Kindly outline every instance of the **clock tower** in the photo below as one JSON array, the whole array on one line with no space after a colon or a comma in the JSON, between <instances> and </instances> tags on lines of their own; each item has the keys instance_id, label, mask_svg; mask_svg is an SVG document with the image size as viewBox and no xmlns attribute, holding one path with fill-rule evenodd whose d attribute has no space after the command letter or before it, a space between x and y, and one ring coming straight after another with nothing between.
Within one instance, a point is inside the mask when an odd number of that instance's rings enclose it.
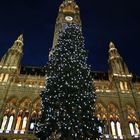
<instances>
[{"instance_id":1,"label":"clock tower","mask_svg":"<svg viewBox=\"0 0 140 140\"><path fill-rule=\"evenodd\" d=\"M81 25L80 15L80 11L78 6L75 1L76 0L64 0L62 4L60 5L59 10L58 16L56 20L54 35L53 44L52 49L55 48L56 45L58 40L59 34L60 31L64 29L64 28L67 24L72 23L79 25Z\"/></svg>"}]
</instances>

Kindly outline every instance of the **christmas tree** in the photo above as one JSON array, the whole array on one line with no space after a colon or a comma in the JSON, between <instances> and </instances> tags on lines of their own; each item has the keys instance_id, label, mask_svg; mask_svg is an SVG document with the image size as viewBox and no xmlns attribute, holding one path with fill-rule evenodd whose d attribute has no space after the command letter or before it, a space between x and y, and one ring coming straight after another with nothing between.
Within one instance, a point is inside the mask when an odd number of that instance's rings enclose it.
<instances>
[{"instance_id":1,"label":"christmas tree","mask_svg":"<svg viewBox=\"0 0 140 140\"><path fill-rule=\"evenodd\" d=\"M101 124L99 120L95 116L95 106L96 96L94 91L93 80L90 68L87 63L87 53L84 47L84 38L82 34L81 26L73 24L68 24L59 34L58 42L55 48L53 48L52 52L49 59L46 74L46 86L44 91L40 94L42 103L41 111L42 113L37 122L36 127L36 133L37 137L41 140L50 139L73 140L95 140L101 137L98 129Z\"/></svg>"}]
</instances>

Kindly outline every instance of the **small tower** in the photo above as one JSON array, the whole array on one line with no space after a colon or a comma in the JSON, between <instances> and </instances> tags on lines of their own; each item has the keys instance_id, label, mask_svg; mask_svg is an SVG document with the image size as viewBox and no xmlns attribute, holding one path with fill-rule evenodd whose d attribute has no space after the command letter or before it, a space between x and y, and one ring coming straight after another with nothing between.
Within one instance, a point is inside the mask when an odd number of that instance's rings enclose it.
<instances>
[{"instance_id":1,"label":"small tower","mask_svg":"<svg viewBox=\"0 0 140 140\"><path fill-rule=\"evenodd\" d=\"M59 10L58 16L56 20L55 29L53 43L52 49L53 48L56 46L58 39L59 35L59 31L63 30L63 29L66 25L70 23L74 23L80 25L81 25L80 15L80 11L78 6L74 0L64 0L62 4L60 5Z\"/></svg>"},{"instance_id":2,"label":"small tower","mask_svg":"<svg viewBox=\"0 0 140 140\"><path fill-rule=\"evenodd\" d=\"M122 90L128 90L128 82L132 80L132 74L130 74L128 69L125 63L122 58L118 52L118 51L115 46L113 42L110 42L109 47L109 61L108 59L109 66L109 75L110 81L114 81L116 83L120 86L116 87L119 88ZM112 83L114 82L110 82Z\"/></svg>"},{"instance_id":3,"label":"small tower","mask_svg":"<svg viewBox=\"0 0 140 140\"><path fill-rule=\"evenodd\" d=\"M23 35L21 34L14 43L12 47L9 49L8 48L8 52L5 54L0 63L0 67L4 67L17 68L19 66L21 58L22 58L23 52Z\"/></svg>"},{"instance_id":4,"label":"small tower","mask_svg":"<svg viewBox=\"0 0 140 140\"><path fill-rule=\"evenodd\" d=\"M8 81L3 79L9 79L7 78L3 78L5 77L9 77L9 74L14 74L18 72L20 64L21 59L23 55L23 35L21 34L14 43L12 47L8 49L7 53L3 56L0 62L0 81L3 81L4 80L5 82Z\"/></svg>"}]
</instances>

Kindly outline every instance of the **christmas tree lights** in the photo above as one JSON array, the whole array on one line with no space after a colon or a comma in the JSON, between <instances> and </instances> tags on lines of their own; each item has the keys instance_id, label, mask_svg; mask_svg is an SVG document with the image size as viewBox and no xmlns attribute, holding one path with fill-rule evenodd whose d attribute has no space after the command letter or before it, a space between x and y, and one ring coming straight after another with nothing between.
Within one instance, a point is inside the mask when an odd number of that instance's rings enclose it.
<instances>
[{"instance_id":1,"label":"christmas tree lights","mask_svg":"<svg viewBox=\"0 0 140 140\"><path fill-rule=\"evenodd\" d=\"M95 106L96 96L94 91L93 80L90 68L87 63L87 53L84 47L85 46L84 42L84 38L82 34L81 26L73 24L68 24L63 31L59 32L59 38L56 47L51 50L51 54L49 57L48 65L47 67L45 88L40 95L42 103L41 108L41 115L38 120L36 124L36 133L37 137L41 140L49 139L72 140L93 140L100 139L100 134L98 129L101 122L96 118L95 113Z\"/></svg>"}]
</instances>

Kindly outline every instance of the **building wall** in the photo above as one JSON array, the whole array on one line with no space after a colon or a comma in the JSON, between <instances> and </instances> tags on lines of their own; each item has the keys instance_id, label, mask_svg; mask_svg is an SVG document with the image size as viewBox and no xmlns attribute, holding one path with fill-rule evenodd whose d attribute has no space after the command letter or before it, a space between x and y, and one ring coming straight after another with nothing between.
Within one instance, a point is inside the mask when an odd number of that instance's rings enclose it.
<instances>
[{"instance_id":1,"label":"building wall","mask_svg":"<svg viewBox=\"0 0 140 140\"><path fill-rule=\"evenodd\" d=\"M34 124L36 120L40 113L40 105L41 103L39 95L44 88L45 82L45 68L30 66L31 67L21 66L20 61L22 59L23 51L23 35L20 35L14 43L12 47L8 50L2 58L0 62L0 140L8 139L9 140L33 140L37 138L34 135ZM101 72L94 72L93 75L94 79L93 83L95 87L96 91L97 98L96 107L96 114L99 119L103 120L105 127L100 129L103 133L104 139L126 139L126 140L135 138L139 137L140 123L140 78L136 77L137 76L131 74L115 46L112 42L109 45L109 57L108 61L109 65L109 73ZM76 24L80 26L81 24L80 16L80 12L79 8L74 0L64 0L64 2L60 5L59 12L56 22L55 29L53 45L52 49L49 54L49 56L53 55L53 49L57 43L59 31L63 29L66 24L72 23ZM67 17L69 17L70 21Z\"/></svg>"},{"instance_id":2,"label":"building wall","mask_svg":"<svg viewBox=\"0 0 140 140\"><path fill-rule=\"evenodd\" d=\"M44 88L45 82L45 75L35 75L36 68L32 67L26 68L28 67L24 67L25 71L22 75L21 72L17 75L11 75L14 77L9 78L7 82L0 81L0 106L1 110L0 117L0 139L6 138L21 139L35 139L34 133L34 129L33 125L40 112L40 103L41 103L39 95ZM135 124L136 122L139 126L140 122L139 120L140 118L139 112L140 106L140 93L139 86L140 88L140 83L136 81L131 83L134 86L129 90L123 90L111 87L112 83L109 81L106 73L101 73L95 72L94 75L95 79L94 83L96 91L97 98L96 107L96 113L98 118L102 119L106 126L103 131L105 137L109 139L114 138L118 139L119 134L123 139L131 138L131 134L129 126L130 123ZM111 122L115 125L116 133L112 131L111 126ZM9 121L13 122L11 128L10 126ZM137 133L139 136L139 130L135 130ZM10 120L11 116L14 118ZM121 130L117 130L117 128L120 129Z\"/></svg>"}]
</instances>

